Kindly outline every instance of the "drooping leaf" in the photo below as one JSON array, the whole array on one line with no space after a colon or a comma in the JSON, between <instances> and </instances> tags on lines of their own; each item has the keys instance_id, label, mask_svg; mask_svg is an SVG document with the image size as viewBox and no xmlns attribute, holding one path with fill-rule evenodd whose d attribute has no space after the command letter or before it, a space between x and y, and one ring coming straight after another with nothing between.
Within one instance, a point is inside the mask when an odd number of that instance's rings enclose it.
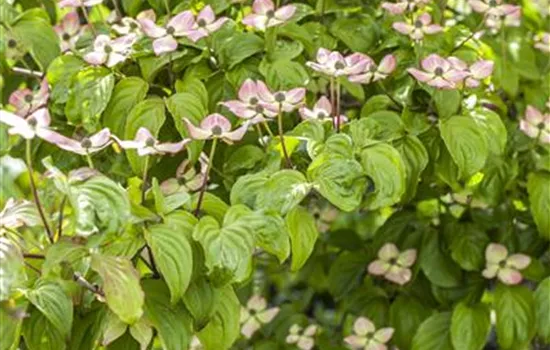
<instances>
[{"instance_id":1,"label":"drooping leaf","mask_svg":"<svg viewBox=\"0 0 550 350\"><path fill-rule=\"evenodd\" d=\"M59 331L57 327L52 324L45 315L35 308L33 308L29 311L30 317L25 318L22 329L22 333L26 346L31 350L66 350L65 336Z\"/></svg>"},{"instance_id":2,"label":"drooping leaf","mask_svg":"<svg viewBox=\"0 0 550 350\"><path fill-rule=\"evenodd\" d=\"M149 87L145 81L137 77L129 77L121 80L115 85L113 93L108 105L106 107L102 117L103 125L109 128L113 134L122 137L125 135L126 120L128 115L134 106L145 98Z\"/></svg>"},{"instance_id":3,"label":"drooping leaf","mask_svg":"<svg viewBox=\"0 0 550 350\"><path fill-rule=\"evenodd\" d=\"M535 325L536 320L535 305L532 291L523 286L506 286L500 283L496 289L494 297L494 307L496 314L496 330L498 343L505 349L516 349L521 348L527 345L536 332Z\"/></svg>"},{"instance_id":4,"label":"drooping leaf","mask_svg":"<svg viewBox=\"0 0 550 350\"><path fill-rule=\"evenodd\" d=\"M272 175L268 179L259 190L256 202L256 208L271 211L278 212L283 215L301 202L304 197L308 194L310 187L304 175L298 171L285 169L279 171Z\"/></svg>"},{"instance_id":5,"label":"drooping leaf","mask_svg":"<svg viewBox=\"0 0 550 350\"><path fill-rule=\"evenodd\" d=\"M550 175L543 172L536 172L528 175L527 189L529 194L530 208L534 219L541 237L550 240L550 217L547 212L550 212Z\"/></svg>"},{"instance_id":6,"label":"drooping leaf","mask_svg":"<svg viewBox=\"0 0 550 350\"><path fill-rule=\"evenodd\" d=\"M2 267L2 274L0 274L0 301L2 301L10 298L14 288L22 285L26 278L24 267L24 260L23 255L19 247L8 239L4 237L0 237L0 264Z\"/></svg>"},{"instance_id":7,"label":"drooping leaf","mask_svg":"<svg viewBox=\"0 0 550 350\"><path fill-rule=\"evenodd\" d=\"M411 349L414 350L453 350L453 346L451 342L451 337L450 333L451 327L451 320L452 314L449 312L441 312L431 316L422 323L414 336Z\"/></svg>"},{"instance_id":8,"label":"drooping leaf","mask_svg":"<svg viewBox=\"0 0 550 350\"><path fill-rule=\"evenodd\" d=\"M413 338L421 324L431 315L432 310L424 305L418 300L416 298L399 295L390 307L390 324L395 330L395 331L391 340L401 348L410 348Z\"/></svg>"},{"instance_id":9,"label":"drooping leaf","mask_svg":"<svg viewBox=\"0 0 550 350\"><path fill-rule=\"evenodd\" d=\"M542 281L537 288L534 295L535 301L535 305L537 325L537 333L540 338L546 343L550 343L550 277L548 277Z\"/></svg>"},{"instance_id":10,"label":"drooping leaf","mask_svg":"<svg viewBox=\"0 0 550 350\"><path fill-rule=\"evenodd\" d=\"M26 295L29 301L40 311L63 336L68 336L71 330L73 319L73 308L72 301L60 285L53 283L42 283L35 289L28 291Z\"/></svg>"},{"instance_id":11,"label":"drooping leaf","mask_svg":"<svg viewBox=\"0 0 550 350\"><path fill-rule=\"evenodd\" d=\"M193 317L196 330L197 329L201 329L206 326L215 312L217 303L219 296L219 289L215 288L206 278L198 278L192 282L186 292L183 298L183 302Z\"/></svg>"},{"instance_id":12,"label":"drooping leaf","mask_svg":"<svg viewBox=\"0 0 550 350\"><path fill-rule=\"evenodd\" d=\"M305 208L299 207L295 207L286 215L286 223L290 236L292 256L291 271L297 271L302 267L308 259L312 252L319 234L313 217Z\"/></svg>"},{"instance_id":13,"label":"drooping leaf","mask_svg":"<svg viewBox=\"0 0 550 350\"><path fill-rule=\"evenodd\" d=\"M451 323L451 337L453 346L457 349L465 349L480 350L484 348L491 328L490 315L490 311L487 305L482 304L468 305L465 303L461 303L454 307Z\"/></svg>"}]
</instances>

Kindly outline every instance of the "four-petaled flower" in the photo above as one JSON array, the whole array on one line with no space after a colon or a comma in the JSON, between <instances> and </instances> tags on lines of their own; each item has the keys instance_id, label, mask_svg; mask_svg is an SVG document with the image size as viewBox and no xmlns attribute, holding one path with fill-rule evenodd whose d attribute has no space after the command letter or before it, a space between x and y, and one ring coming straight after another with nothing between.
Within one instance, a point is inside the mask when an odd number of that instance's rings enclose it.
<instances>
[{"instance_id":1,"label":"four-petaled flower","mask_svg":"<svg viewBox=\"0 0 550 350\"><path fill-rule=\"evenodd\" d=\"M241 126L233 131L231 131L231 124L229 120L222 115L217 113L215 113L208 116L202 120L199 127L196 126L185 117L184 120L186 124L191 138L195 140L220 139L229 144L241 140L244 136L250 124L246 122Z\"/></svg>"},{"instance_id":2,"label":"four-petaled flower","mask_svg":"<svg viewBox=\"0 0 550 350\"><path fill-rule=\"evenodd\" d=\"M450 62L454 69L460 70L466 72L467 75L464 81L465 86L472 88L478 87L480 85L480 81L488 77L492 74L494 65L493 61L484 60L480 60L476 62L469 66L463 61L455 57L449 57L447 60Z\"/></svg>"},{"instance_id":3,"label":"four-petaled flower","mask_svg":"<svg viewBox=\"0 0 550 350\"><path fill-rule=\"evenodd\" d=\"M242 326L241 333L247 338L251 338L254 333L264 324L270 323L281 310L277 307L267 309L267 301L262 297L254 294L248 301L246 307L241 307L240 322Z\"/></svg>"},{"instance_id":4,"label":"four-petaled flower","mask_svg":"<svg viewBox=\"0 0 550 350\"><path fill-rule=\"evenodd\" d=\"M257 89L257 93L261 100L269 110L276 112L282 111L287 112L291 112L300 106L303 102L306 92L305 88L295 88L288 91L278 91L274 93L271 92L264 82L258 80L256 85Z\"/></svg>"},{"instance_id":5,"label":"four-petaled flower","mask_svg":"<svg viewBox=\"0 0 550 350\"><path fill-rule=\"evenodd\" d=\"M9 98L9 102L15 109L15 114L21 116L25 116L45 106L48 100L49 96L49 89L47 80L43 79L40 85L38 92L34 92L28 88L19 89L12 93Z\"/></svg>"},{"instance_id":6,"label":"four-petaled flower","mask_svg":"<svg viewBox=\"0 0 550 350\"><path fill-rule=\"evenodd\" d=\"M89 7L100 4L104 1L102 0L61 0L57 3L60 8L69 7L73 8L77 8L82 6Z\"/></svg>"},{"instance_id":7,"label":"four-petaled flower","mask_svg":"<svg viewBox=\"0 0 550 350\"><path fill-rule=\"evenodd\" d=\"M187 10L180 13L170 19L164 28L156 25L153 18L144 18L138 19L142 26L142 29L147 36L154 39L153 44L153 50L157 56L169 52L176 51L178 44L176 38L181 37L186 37L194 24L194 17L191 11Z\"/></svg>"},{"instance_id":8,"label":"four-petaled flower","mask_svg":"<svg viewBox=\"0 0 550 350\"><path fill-rule=\"evenodd\" d=\"M487 13L487 17L485 21L486 26L494 31L500 29L503 25L509 27L516 27L520 26L521 22L521 7L515 5L505 4L498 7L498 13Z\"/></svg>"},{"instance_id":9,"label":"four-petaled flower","mask_svg":"<svg viewBox=\"0 0 550 350\"><path fill-rule=\"evenodd\" d=\"M174 154L182 151L187 144L192 140L188 139L185 139L179 142L173 143L162 143L155 138L147 128L142 127L137 130L135 140L120 140L114 136L113 137L123 149L136 149L139 156L158 155L169 153Z\"/></svg>"},{"instance_id":10,"label":"four-petaled flower","mask_svg":"<svg viewBox=\"0 0 550 350\"><path fill-rule=\"evenodd\" d=\"M296 344L297 347L303 350L309 350L313 348L315 344L314 336L316 335L317 331L317 325L310 325L304 329L297 324L293 324L289 329L289 333L286 338L286 343L291 344Z\"/></svg>"},{"instance_id":11,"label":"four-petaled flower","mask_svg":"<svg viewBox=\"0 0 550 350\"><path fill-rule=\"evenodd\" d=\"M274 118L277 114L277 113L266 108L265 103L260 98L258 91L257 83L251 79L246 79L244 83L241 86L238 92L238 96L239 100L232 100L219 103L226 107L238 117L249 120L253 124L263 121L267 118Z\"/></svg>"},{"instance_id":12,"label":"four-petaled flower","mask_svg":"<svg viewBox=\"0 0 550 350\"><path fill-rule=\"evenodd\" d=\"M126 60L131 52L132 45L133 45L137 38L135 34L131 34L111 40L108 35L101 34L96 37L93 46L93 50L84 56L85 61L93 65L102 65L104 64L108 67L112 67Z\"/></svg>"},{"instance_id":13,"label":"four-petaled flower","mask_svg":"<svg viewBox=\"0 0 550 350\"><path fill-rule=\"evenodd\" d=\"M366 55L359 53L352 54L345 57L340 53L336 51L330 51L324 48L320 48L317 52L316 57L316 62L310 61L306 62L306 65L316 71L331 77L355 75L363 72L372 59Z\"/></svg>"},{"instance_id":14,"label":"four-petaled flower","mask_svg":"<svg viewBox=\"0 0 550 350\"><path fill-rule=\"evenodd\" d=\"M305 105L299 109L300 114L303 119L314 119L323 121L331 118L332 110L332 104L326 96L322 96L314 105L313 109L308 109Z\"/></svg>"},{"instance_id":15,"label":"four-petaled flower","mask_svg":"<svg viewBox=\"0 0 550 350\"><path fill-rule=\"evenodd\" d=\"M355 350L387 350L388 348L386 344L391 338L394 332L394 329L390 327L383 328L376 330L375 326L369 318L361 317L356 319L353 327L354 333L343 340Z\"/></svg>"},{"instance_id":16,"label":"four-petaled flower","mask_svg":"<svg viewBox=\"0 0 550 350\"><path fill-rule=\"evenodd\" d=\"M429 35L441 32L443 29L442 27L436 24L431 24L431 17L428 13L424 13L417 17L415 21L411 24L403 22L397 22L392 25L394 29L403 34L408 35L412 39L416 41L421 41L425 35Z\"/></svg>"},{"instance_id":17,"label":"four-petaled flower","mask_svg":"<svg viewBox=\"0 0 550 350\"><path fill-rule=\"evenodd\" d=\"M242 23L256 28L257 29L263 31L270 27L277 26L286 22L294 15L296 8L294 5L286 5L276 10L272 0L254 0L252 8L253 13L246 16L242 19Z\"/></svg>"},{"instance_id":18,"label":"four-petaled flower","mask_svg":"<svg viewBox=\"0 0 550 350\"><path fill-rule=\"evenodd\" d=\"M518 271L525 269L530 264L531 260L529 256L522 254L514 254L509 256L506 247L500 244L490 243L487 247L485 252L486 262L486 267L482 272L482 274L485 278L490 279L497 277L502 283L509 285L519 284L523 279L522 274Z\"/></svg>"},{"instance_id":19,"label":"four-petaled flower","mask_svg":"<svg viewBox=\"0 0 550 350\"><path fill-rule=\"evenodd\" d=\"M400 252L396 246L392 243L386 243L378 252L378 259L370 263L368 267L368 272L373 275L378 275L383 276L390 281L398 284L403 285L410 281L412 274L410 268L415 262L417 253L415 249L410 249Z\"/></svg>"},{"instance_id":20,"label":"four-petaled flower","mask_svg":"<svg viewBox=\"0 0 550 350\"><path fill-rule=\"evenodd\" d=\"M533 106L527 106L525 113L525 117L520 121L520 129L527 135L532 138L537 139L541 142L546 144L550 144L550 113L544 114Z\"/></svg>"},{"instance_id":21,"label":"four-petaled flower","mask_svg":"<svg viewBox=\"0 0 550 350\"><path fill-rule=\"evenodd\" d=\"M468 72L454 68L451 63L436 54L432 54L422 60L421 65L424 71L412 67L406 70L419 81L440 89L453 89L457 87L457 83L462 82L469 74Z\"/></svg>"},{"instance_id":22,"label":"four-petaled flower","mask_svg":"<svg viewBox=\"0 0 550 350\"><path fill-rule=\"evenodd\" d=\"M16 200L10 197L6 202L4 207L0 213L0 228L15 229L24 225L27 226L35 226L40 223L40 219L33 203L26 200Z\"/></svg>"},{"instance_id":23,"label":"four-petaled flower","mask_svg":"<svg viewBox=\"0 0 550 350\"><path fill-rule=\"evenodd\" d=\"M23 117L0 109L0 122L1 122L12 127L8 129L8 133L12 135L19 135L26 139L32 139L36 136L43 137L47 136L50 132L49 127L51 120L47 108L42 108L35 111L27 117Z\"/></svg>"},{"instance_id":24,"label":"four-petaled flower","mask_svg":"<svg viewBox=\"0 0 550 350\"><path fill-rule=\"evenodd\" d=\"M550 53L550 33L548 32L544 32L542 33L536 34L534 37L534 47L539 50L546 53Z\"/></svg>"},{"instance_id":25,"label":"four-petaled flower","mask_svg":"<svg viewBox=\"0 0 550 350\"><path fill-rule=\"evenodd\" d=\"M74 49L77 42L80 37L81 31L80 22L78 14L76 11L73 11L64 16L60 24L56 25L54 28L60 40L61 51L65 52Z\"/></svg>"},{"instance_id":26,"label":"four-petaled flower","mask_svg":"<svg viewBox=\"0 0 550 350\"><path fill-rule=\"evenodd\" d=\"M143 35L142 26L139 20L148 19L154 21L156 20L156 16L154 10L147 10L141 12L137 15L136 19L129 17L125 17L121 19L119 23L112 24L111 28L118 34L121 35L134 34L137 36Z\"/></svg>"},{"instance_id":27,"label":"four-petaled flower","mask_svg":"<svg viewBox=\"0 0 550 350\"><path fill-rule=\"evenodd\" d=\"M227 17L222 17L216 20L214 12L210 5L208 5L201 10L186 36L195 43L202 38L208 36L212 33L218 30L228 19Z\"/></svg>"},{"instance_id":28,"label":"four-petaled flower","mask_svg":"<svg viewBox=\"0 0 550 350\"><path fill-rule=\"evenodd\" d=\"M67 151L82 155L92 154L103 149L112 143L111 134L109 128L105 128L90 137L85 137L80 140L72 139L58 133L52 131L45 135L43 139Z\"/></svg>"},{"instance_id":29,"label":"four-petaled flower","mask_svg":"<svg viewBox=\"0 0 550 350\"><path fill-rule=\"evenodd\" d=\"M394 15L398 15L402 14L407 11L413 11L417 7L422 7L430 2L432 0L401 0L395 3L387 2L382 3L381 7L386 10L390 13Z\"/></svg>"},{"instance_id":30,"label":"four-petaled flower","mask_svg":"<svg viewBox=\"0 0 550 350\"><path fill-rule=\"evenodd\" d=\"M386 78L395 70L396 66L396 61L395 56L389 54L384 57L381 61L378 67L373 60L369 60L369 61L364 71L359 74L350 76L348 77L349 81L363 84L367 84L381 80Z\"/></svg>"}]
</instances>

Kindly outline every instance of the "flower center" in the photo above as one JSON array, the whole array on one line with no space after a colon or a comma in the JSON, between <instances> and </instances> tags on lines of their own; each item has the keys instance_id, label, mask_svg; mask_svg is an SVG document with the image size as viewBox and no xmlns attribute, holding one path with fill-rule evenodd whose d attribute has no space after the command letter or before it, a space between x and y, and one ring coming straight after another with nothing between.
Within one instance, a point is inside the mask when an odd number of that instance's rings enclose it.
<instances>
[{"instance_id":1,"label":"flower center","mask_svg":"<svg viewBox=\"0 0 550 350\"><path fill-rule=\"evenodd\" d=\"M222 133L223 132L221 127L217 125L215 126L211 129L212 134L215 136L220 136Z\"/></svg>"},{"instance_id":2,"label":"flower center","mask_svg":"<svg viewBox=\"0 0 550 350\"><path fill-rule=\"evenodd\" d=\"M204 19L200 19L197 21L197 25L200 27L205 27L207 23L206 22Z\"/></svg>"},{"instance_id":3,"label":"flower center","mask_svg":"<svg viewBox=\"0 0 550 350\"><path fill-rule=\"evenodd\" d=\"M17 46L17 42L13 39L10 39L8 42L8 47L11 48L15 48Z\"/></svg>"},{"instance_id":4,"label":"flower center","mask_svg":"<svg viewBox=\"0 0 550 350\"><path fill-rule=\"evenodd\" d=\"M91 147L92 145L92 143L90 139L86 137L81 140L81 146L86 149Z\"/></svg>"},{"instance_id":5,"label":"flower center","mask_svg":"<svg viewBox=\"0 0 550 350\"><path fill-rule=\"evenodd\" d=\"M389 264L394 265L398 264L397 263L397 259L396 258L392 258L389 260Z\"/></svg>"},{"instance_id":6,"label":"flower center","mask_svg":"<svg viewBox=\"0 0 550 350\"><path fill-rule=\"evenodd\" d=\"M108 54L112 52L113 50L111 46L110 45L106 45L104 48L104 52Z\"/></svg>"},{"instance_id":7,"label":"flower center","mask_svg":"<svg viewBox=\"0 0 550 350\"><path fill-rule=\"evenodd\" d=\"M540 122L537 126L539 130L540 129L541 130L545 129L545 124L544 122Z\"/></svg>"},{"instance_id":8,"label":"flower center","mask_svg":"<svg viewBox=\"0 0 550 350\"><path fill-rule=\"evenodd\" d=\"M64 33L62 36L63 41L68 41L71 37L68 33Z\"/></svg>"},{"instance_id":9,"label":"flower center","mask_svg":"<svg viewBox=\"0 0 550 350\"><path fill-rule=\"evenodd\" d=\"M279 93L276 93L274 97L275 99L275 101L279 102L279 103L284 101L285 99L285 94L281 92L277 92Z\"/></svg>"},{"instance_id":10,"label":"flower center","mask_svg":"<svg viewBox=\"0 0 550 350\"><path fill-rule=\"evenodd\" d=\"M249 104L254 105L255 105L259 102L258 98L254 97L251 97L249 100Z\"/></svg>"},{"instance_id":11,"label":"flower center","mask_svg":"<svg viewBox=\"0 0 550 350\"><path fill-rule=\"evenodd\" d=\"M489 2L489 6L492 7L496 7L497 5L497 1L495 0L490 0Z\"/></svg>"},{"instance_id":12,"label":"flower center","mask_svg":"<svg viewBox=\"0 0 550 350\"><path fill-rule=\"evenodd\" d=\"M366 339L369 340L373 338L374 337L374 333L372 332L368 332L365 336Z\"/></svg>"},{"instance_id":13,"label":"flower center","mask_svg":"<svg viewBox=\"0 0 550 350\"><path fill-rule=\"evenodd\" d=\"M155 140L153 138L149 137L145 142L145 145L148 147L153 147L155 144Z\"/></svg>"},{"instance_id":14,"label":"flower center","mask_svg":"<svg viewBox=\"0 0 550 350\"><path fill-rule=\"evenodd\" d=\"M369 68L369 71L373 73L377 71L377 69L376 65L372 64Z\"/></svg>"},{"instance_id":15,"label":"flower center","mask_svg":"<svg viewBox=\"0 0 550 350\"><path fill-rule=\"evenodd\" d=\"M25 96L24 99L26 103L31 103L33 100L33 96L30 94L29 94Z\"/></svg>"},{"instance_id":16,"label":"flower center","mask_svg":"<svg viewBox=\"0 0 550 350\"><path fill-rule=\"evenodd\" d=\"M498 266L501 268L505 268L506 266L506 261L504 260L500 262L499 262Z\"/></svg>"},{"instance_id":17,"label":"flower center","mask_svg":"<svg viewBox=\"0 0 550 350\"><path fill-rule=\"evenodd\" d=\"M419 20L416 20L414 24L415 27L417 28L421 28L423 27L423 23Z\"/></svg>"},{"instance_id":18,"label":"flower center","mask_svg":"<svg viewBox=\"0 0 550 350\"><path fill-rule=\"evenodd\" d=\"M263 106L259 105L258 104L255 108L256 113L263 113L264 109Z\"/></svg>"},{"instance_id":19,"label":"flower center","mask_svg":"<svg viewBox=\"0 0 550 350\"><path fill-rule=\"evenodd\" d=\"M129 26L131 30L134 30L138 28L138 27L137 23L131 22Z\"/></svg>"},{"instance_id":20,"label":"flower center","mask_svg":"<svg viewBox=\"0 0 550 350\"><path fill-rule=\"evenodd\" d=\"M27 119L27 123L32 127L36 126L37 125L37 121L34 117L30 117Z\"/></svg>"},{"instance_id":21,"label":"flower center","mask_svg":"<svg viewBox=\"0 0 550 350\"><path fill-rule=\"evenodd\" d=\"M335 63L334 67L337 69L341 69L345 68L345 64L339 61Z\"/></svg>"},{"instance_id":22,"label":"flower center","mask_svg":"<svg viewBox=\"0 0 550 350\"><path fill-rule=\"evenodd\" d=\"M171 35L174 34L175 30L172 26L168 26L166 30L167 34Z\"/></svg>"},{"instance_id":23,"label":"flower center","mask_svg":"<svg viewBox=\"0 0 550 350\"><path fill-rule=\"evenodd\" d=\"M270 10L266 12L266 16L269 18L273 18L275 16L275 12L274 10Z\"/></svg>"},{"instance_id":24,"label":"flower center","mask_svg":"<svg viewBox=\"0 0 550 350\"><path fill-rule=\"evenodd\" d=\"M317 113L317 117L320 119L325 119L323 118L327 117L326 113L322 111L321 111Z\"/></svg>"},{"instance_id":25,"label":"flower center","mask_svg":"<svg viewBox=\"0 0 550 350\"><path fill-rule=\"evenodd\" d=\"M443 73L443 69L441 67L437 67L434 72L436 74L434 75L441 76Z\"/></svg>"}]
</instances>

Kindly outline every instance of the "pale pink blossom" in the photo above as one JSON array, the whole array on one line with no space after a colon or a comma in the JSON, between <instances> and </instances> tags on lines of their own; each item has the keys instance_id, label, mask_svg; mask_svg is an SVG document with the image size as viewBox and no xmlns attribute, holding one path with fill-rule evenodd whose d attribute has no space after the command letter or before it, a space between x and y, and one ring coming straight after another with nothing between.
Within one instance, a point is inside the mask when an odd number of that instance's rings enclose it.
<instances>
[{"instance_id":1,"label":"pale pink blossom","mask_svg":"<svg viewBox=\"0 0 550 350\"><path fill-rule=\"evenodd\" d=\"M219 29L228 19L227 17L222 17L216 20L214 12L210 5L208 5L201 10L192 26L186 36L195 43L202 38L208 36Z\"/></svg>"},{"instance_id":2,"label":"pale pink blossom","mask_svg":"<svg viewBox=\"0 0 550 350\"><path fill-rule=\"evenodd\" d=\"M241 328L241 332L247 339L251 338L253 334L265 324L270 323L280 311L279 307L267 308L267 301L262 297L254 294L248 301L246 307L241 307L240 322L242 326Z\"/></svg>"},{"instance_id":3,"label":"pale pink blossom","mask_svg":"<svg viewBox=\"0 0 550 350\"><path fill-rule=\"evenodd\" d=\"M84 56L84 60L90 64L95 65L105 65L108 67L112 67L126 60L129 55L130 55L132 47L137 38L135 34L130 34L111 40L108 35L101 34L96 37L93 46L93 50Z\"/></svg>"},{"instance_id":4,"label":"pale pink blossom","mask_svg":"<svg viewBox=\"0 0 550 350\"><path fill-rule=\"evenodd\" d=\"M141 12L137 15L136 19L129 17L125 17L120 19L119 23L114 23L111 27L117 34L121 35L134 34L139 37L143 35L142 26L139 20L148 19L154 22L156 19L156 13L152 10L146 10Z\"/></svg>"},{"instance_id":5,"label":"pale pink blossom","mask_svg":"<svg viewBox=\"0 0 550 350\"><path fill-rule=\"evenodd\" d=\"M377 330L370 319L363 317L356 318L353 328L354 334L347 337L343 340L355 350L387 350L388 348L387 344L393 335L394 329L390 327L384 328Z\"/></svg>"},{"instance_id":6,"label":"pale pink blossom","mask_svg":"<svg viewBox=\"0 0 550 350\"><path fill-rule=\"evenodd\" d=\"M51 120L47 108L42 108L33 112L33 113L26 117L19 116L8 111L0 110L0 122L10 126L7 132L11 135L19 135L26 139L33 139L35 136L42 137L46 136L50 132L49 127Z\"/></svg>"},{"instance_id":7,"label":"pale pink blossom","mask_svg":"<svg viewBox=\"0 0 550 350\"><path fill-rule=\"evenodd\" d=\"M43 139L67 151L81 155L86 155L95 153L103 149L112 143L111 134L109 128L105 128L90 137L84 137L80 140L73 139L52 131L43 137Z\"/></svg>"},{"instance_id":8,"label":"pale pink blossom","mask_svg":"<svg viewBox=\"0 0 550 350\"><path fill-rule=\"evenodd\" d=\"M415 249L410 249L400 252L396 246L392 243L386 243L378 252L378 259L370 263L368 267L368 272L373 275L378 276L383 276L390 281L398 284L403 285L410 281L412 277L412 272L410 268L414 263L416 259L417 253Z\"/></svg>"},{"instance_id":9,"label":"pale pink blossom","mask_svg":"<svg viewBox=\"0 0 550 350\"><path fill-rule=\"evenodd\" d=\"M369 62L365 70L359 74L355 75L349 76L349 81L363 84L367 84L381 80L385 79L395 70L396 66L396 61L395 56L389 54L384 57L381 61L379 65L376 65L374 61L369 61Z\"/></svg>"},{"instance_id":10,"label":"pale pink blossom","mask_svg":"<svg viewBox=\"0 0 550 350\"><path fill-rule=\"evenodd\" d=\"M295 344L299 349L304 350L310 350L314 347L315 343L315 339L314 338L316 334L318 329L317 325L310 325L304 329L297 324L293 324L289 329L289 333L286 338L286 344Z\"/></svg>"},{"instance_id":11,"label":"pale pink blossom","mask_svg":"<svg viewBox=\"0 0 550 350\"><path fill-rule=\"evenodd\" d=\"M276 10L274 3L270 0L254 0L252 8L253 12L242 19L242 23L246 25L251 26L259 30L264 31L268 28L280 25L286 22L294 15L296 8L294 5L289 5L283 6Z\"/></svg>"},{"instance_id":12,"label":"pale pink blossom","mask_svg":"<svg viewBox=\"0 0 550 350\"><path fill-rule=\"evenodd\" d=\"M153 44L153 50L157 56L169 52L176 51L178 44L176 38L186 37L195 24L194 17L191 11L187 10L180 13L170 19L164 28L156 25L154 19L148 18L144 18L138 19L142 27L143 32L149 37L154 39Z\"/></svg>"},{"instance_id":13,"label":"pale pink blossom","mask_svg":"<svg viewBox=\"0 0 550 350\"><path fill-rule=\"evenodd\" d=\"M60 0L57 5L61 8L67 7L74 8L78 8L82 6L89 7L100 4L104 1L102 0Z\"/></svg>"},{"instance_id":14,"label":"pale pink blossom","mask_svg":"<svg viewBox=\"0 0 550 350\"><path fill-rule=\"evenodd\" d=\"M288 91L283 91L283 90L273 93L269 89L264 82L258 80L256 85L257 89L257 93L265 107L270 110L276 112L282 111L286 112L290 112L301 106L305 97L306 92L305 88L295 88Z\"/></svg>"},{"instance_id":15,"label":"pale pink blossom","mask_svg":"<svg viewBox=\"0 0 550 350\"><path fill-rule=\"evenodd\" d=\"M544 32L534 36L534 47L539 50L546 53L550 53L550 33L548 32Z\"/></svg>"},{"instance_id":16,"label":"pale pink blossom","mask_svg":"<svg viewBox=\"0 0 550 350\"><path fill-rule=\"evenodd\" d=\"M424 13L419 16L416 19L412 24L404 22L397 22L392 25L394 29L403 34L408 35L412 39L416 41L421 41L425 35L429 35L438 33L443 31L442 27L436 24L431 24L431 17L428 13Z\"/></svg>"},{"instance_id":17,"label":"pale pink blossom","mask_svg":"<svg viewBox=\"0 0 550 350\"><path fill-rule=\"evenodd\" d=\"M191 140L189 139L185 139L179 142L173 143L162 143L154 137L148 129L142 127L137 130L135 139L130 141L128 140L121 140L113 136L113 137L123 149L133 149L137 150L138 155L141 156L155 155L159 154L161 155L169 153L174 154L182 151Z\"/></svg>"},{"instance_id":18,"label":"pale pink blossom","mask_svg":"<svg viewBox=\"0 0 550 350\"><path fill-rule=\"evenodd\" d=\"M494 65L493 61L484 60L480 60L476 62L469 66L463 61L455 57L450 57L446 59L452 65L454 69L462 71L468 74L464 80L465 87L474 88L480 86L480 81L488 77L492 74Z\"/></svg>"},{"instance_id":19,"label":"pale pink blossom","mask_svg":"<svg viewBox=\"0 0 550 350\"><path fill-rule=\"evenodd\" d=\"M265 120L265 118L273 118L277 115L277 111L272 111L265 107L265 102L260 99L258 91L257 83L251 79L247 79L241 86L238 92L238 100L232 100L219 103L226 107L237 116L244 119L250 120L252 124L254 124Z\"/></svg>"},{"instance_id":20,"label":"pale pink blossom","mask_svg":"<svg viewBox=\"0 0 550 350\"><path fill-rule=\"evenodd\" d=\"M246 122L241 126L233 131L231 131L231 122L221 114L215 113L208 116L202 120L199 127L195 126L191 121L186 118L184 120L186 124L191 138L195 140L220 139L229 144L241 140L244 136L250 124Z\"/></svg>"},{"instance_id":21,"label":"pale pink blossom","mask_svg":"<svg viewBox=\"0 0 550 350\"><path fill-rule=\"evenodd\" d=\"M35 206L32 202L25 200L16 200L10 197L6 202L4 207L0 213L0 228L16 229L22 226L35 226L41 223Z\"/></svg>"},{"instance_id":22,"label":"pale pink blossom","mask_svg":"<svg viewBox=\"0 0 550 350\"><path fill-rule=\"evenodd\" d=\"M534 107L529 105L526 109L524 118L520 122L520 129L527 135L532 138L537 139L541 142L546 144L550 144L550 113L544 114Z\"/></svg>"},{"instance_id":23,"label":"pale pink blossom","mask_svg":"<svg viewBox=\"0 0 550 350\"><path fill-rule=\"evenodd\" d=\"M500 244L490 243L487 247L485 252L486 262L486 267L483 271L482 274L485 278L490 279L497 277L502 283L509 285L513 285L521 283L523 277L520 271L526 268L530 264L531 260L529 256L522 254L513 254L509 256L506 247Z\"/></svg>"},{"instance_id":24,"label":"pale pink blossom","mask_svg":"<svg viewBox=\"0 0 550 350\"><path fill-rule=\"evenodd\" d=\"M75 48L77 42L81 35L81 29L79 17L77 11L73 11L66 14L61 21L61 23L55 26L54 29L59 37L60 41L61 50L64 52L72 50Z\"/></svg>"},{"instance_id":25,"label":"pale pink blossom","mask_svg":"<svg viewBox=\"0 0 550 350\"><path fill-rule=\"evenodd\" d=\"M500 15L500 7L503 0L469 0L468 2L471 7L473 11L480 13L491 15Z\"/></svg>"},{"instance_id":26,"label":"pale pink blossom","mask_svg":"<svg viewBox=\"0 0 550 350\"><path fill-rule=\"evenodd\" d=\"M494 31L495 31L503 27L519 27L521 23L521 7L515 5L506 4L498 6L496 13L491 12L486 14L485 25Z\"/></svg>"},{"instance_id":27,"label":"pale pink blossom","mask_svg":"<svg viewBox=\"0 0 550 350\"><path fill-rule=\"evenodd\" d=\"M333 119L331 118L332 110L332 104L326 96L322 96L314 105L313 109L308 109L305 105L299 109L300 114L303 119L314 119L323 121L329 119Z\"/></svg>"},{"instance_id":28,"label":"pale pink blossom","mask_svg":"<svg viewBox=\"0 0 550 350\"><path fill-rule=\"evenodd\" d=\"M431 0L401 0L395 3L389 2L383 2L381 7L386 10L390 13L394 15L400 15L408 11L413 11L416 7L421 8L430 3Z\"/></svg>"},{"instance_id":29,"label":"pale pink blossom","mask_svg":"<svg viewBox=\"0 0 550 350\"><path fill-rule=\"evenodd\" d=\"M462 82L469 74L468 72L454 68L450 62L443 58L435 54L432 54L422 60L421 65L424 70L423 71L415 68L410 68L406 70L419 81L440 89L452 89L456 88L458 83Z\"/></svg>"},{"instance_id":30,"label":"pale pink blossom","mask_svg":"<svg viewBox=\"0 0 550 350\"><path fill-rule=\"evenodd\" d=\"M320 48L317 53L315 62L311 61L306 62L306 65L316 71L331 77L347 76L352 75L356 75L364 71L367 66L372 63L372 59L368 56L361 53L355 53L345 57L340 53L336 51L330 51L324 48Z\"/></svg>"},{"instance_id":31,"label":"pale pink blossom","mask_svg":"<svg viewBox=\"0 0 550 350\"><path fill-rule=\"evenodd\" d=\"M48 101L49 95L49 89L47 80L43 79L40 85L39 90L35 92L27 88L19 89L15 91L10 95L9 100L9 104L15 108L15 114L21 116L25 116L37 110L37 109L45 107Z\"/></svg>"}]
</instances>

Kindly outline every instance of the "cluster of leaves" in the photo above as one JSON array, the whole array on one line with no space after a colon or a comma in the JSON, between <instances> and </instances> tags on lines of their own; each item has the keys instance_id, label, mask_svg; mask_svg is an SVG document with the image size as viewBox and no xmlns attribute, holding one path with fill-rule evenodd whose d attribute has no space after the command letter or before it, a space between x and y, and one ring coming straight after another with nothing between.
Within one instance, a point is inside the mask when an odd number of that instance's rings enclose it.
<instances>
[{"instance_id":1,"label":"cluster of leaves","mask_svg":"<svg viewBox=\"0 0 550 350\"><path fill-rule=\"evenodd\" d=\"M496 343L503 349L543 348L550 345L550 84L548 8L540 0L505 4L498 0L368 2L360 0L249 1L243 0L0 0L2 109L0 113L1 182L0 245L0 350L19 349L294 349L351 349L475 350Z\"/></svg>"}]
</instances>

